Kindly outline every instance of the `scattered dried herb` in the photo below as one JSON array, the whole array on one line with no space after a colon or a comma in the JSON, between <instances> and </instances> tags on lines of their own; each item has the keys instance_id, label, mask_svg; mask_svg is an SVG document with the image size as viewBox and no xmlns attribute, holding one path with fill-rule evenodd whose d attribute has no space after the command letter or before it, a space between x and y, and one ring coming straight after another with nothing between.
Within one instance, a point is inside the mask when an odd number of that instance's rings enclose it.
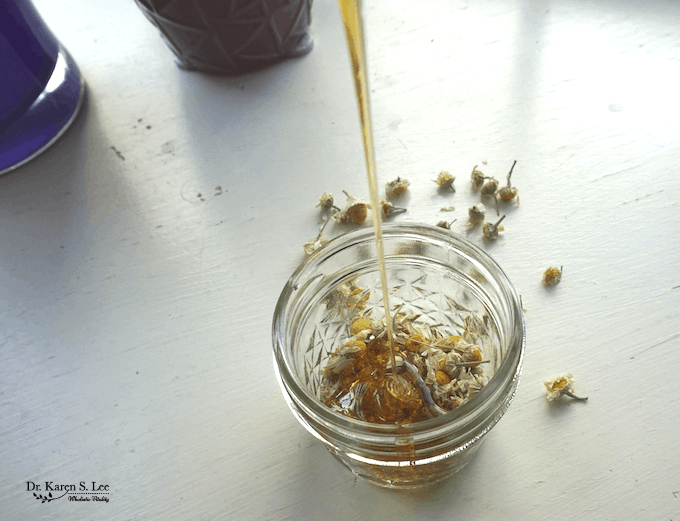
<instances>
[{"instance_id":1,"label":"scattered dried herb","mask_svg":"<svg viewBox=\"0 0 680 521\"><path fill-rule=\"evenodd\" d=\"M499 224L504 220L505 216L504 214L500 219L500 220L493 224L489 222L485 222L483 226L483 235L488 239L493 240L497 239L499 232L504 230L503 227L499 227Z\"/></svg>"},{"instance_id":2,"label":"scattered dried herb","mask_svg":"<svg viewBox=\"0 0 680 521\"><path fill-rule=\"evenodd\" d=\"M449 230L451 229L451 225L457 220L455 219L452 221L448 222L443 220L438 222L435 226L440 227Z\"/></svg>"},{"instance_id":3,"label":"scattered dried herb","mask_svg":"<svg viewBox=\"0 0 680 521\"><path fill-rule=\"evenodd\" d=\"M441 171L437 178L434 182L438 185L440 189L448 189L455 193L455 189L453 185L454 181L455 181L455 177L446 171Z\"/></svg>"},{"instance_id":4,"label":"scattered dried herb","mask_svg":"<svg viewBox=\"0 0 680 521\"><path fill-rule=\"evenodd\" d=\"M399 177L396 179L388 183L385 188L386 197L389 199L397 197L405 193L411 183L407 180Z\"/></svg>"},{"instance_id":5,"label":"scattered dried herb","mask_svg":"<svg viewBox=\"0 0 680 521\"><path fill-rule=\"evenodd\" d=\"M562 274L562 265L560 268L554 267L550 267L544 271L542 280L544 285L549 286L553 286L560 282Z\"/></svg>"},{"instance_id":6,"label":"scattered dried herb","mask_svg":"<svg viewBox=\"0 0 680 521\"><path fill-rule=\"evenodd\" d=\"M406 212L406 208L397 207L392 203L384 200L380 200L380 205L383 216L388 218L394 215L401 213Z\"/></svg>"},{"instance_id":7,"label":"scattered dried herb","mask_svg":"<svg viewBox=\"0 0 680 521\"><path fill-rule=\"evenodd\" d=\"M484 181L486 177L482 172L477 169L477 164L473 168L471 175L471 180L473 187L478 190L482 188Z\"/></svg>"},{"instance_id":8,"label":"scattered dried herb","mask_svg":"<svg viewBox=\"0 0 680 521\"><path fill-rule=\"evenodd\" d=\"M466 227L469 230L473 228L477 225L483 222L485 215L486 210L484 204L480 203L473 206L468 209L468 213L469 217L467 222Z\"/></svg>"},{"instance_id":9,"label":"scattered dried herb","mask_svg":"<svg viewBox=\"0 0 680 521\"><path fill-rule=\"evenodd\" d=\"M338 208L334 206L334 200L333 195L325 192L320 198L320 201L317 207L323 210L329 210L332 208Z\"/></svg>"},{"instance_id":10,"label":"scattered dried herb","mask_svg":"<svg viewBox=\"0 0 680 521\"><path fill-rule=\"evenodd\" d=\"M450 411L469 401L488 381L481 364L487 363L474 339L485 333L485 320L475 315L466 317L464 330L451 335L443 327L418 322L420 315L406 314L397 312L393 317L397 372L392 371L384 321L374 321L363 315L348 317L348 337L331 355L323 370L320 392L321 401L330 408L350 417L370 422L406 424L424 420L430 417ZM340 295L362 294L362 290L354 286L354 290L340 289L333 302L334 306L347 306Z\"/></svg>"},{"instance_id":11,"label":"scattered dried herb","mask_svg":"<svg viewBox=\"0 0 680 521\"><path fill-rule=\"evenodd\" d=\"M545 381L544 384L546 388L546 398L549 402L557 399L564 395L580 401L586 401L588 397L580 397L574 394L574 377L570 374L566 373L557 376Z\"/></svg>"},{"instance_id":12,"label":"scattered dried herb","mask_svg":"<svg viewBox=\"0 0 680 521\"><path fill-rule=\"evenodd\" d=\"M501 200L505 201L509 201L513 199L518 196L518 191L516 187L512 187L510 179L517 161L515 160L507 176L507 186L503 187L498 190L498 196Z\"/></svg>"},{"instance_id":13,"label":"scattered dried herb","mask_svg":"<svg viewBox=\"0 0 680 521\"><path fill-rule=\"evenodd\" d=\"M348 193L347 191L343 190L348 199L346 208L343 211L334 213L334 219L341 223L352 222L356 224L361 224L366 220L370 206L366 201L357 198Z\"/></svg>"}]
</instances>

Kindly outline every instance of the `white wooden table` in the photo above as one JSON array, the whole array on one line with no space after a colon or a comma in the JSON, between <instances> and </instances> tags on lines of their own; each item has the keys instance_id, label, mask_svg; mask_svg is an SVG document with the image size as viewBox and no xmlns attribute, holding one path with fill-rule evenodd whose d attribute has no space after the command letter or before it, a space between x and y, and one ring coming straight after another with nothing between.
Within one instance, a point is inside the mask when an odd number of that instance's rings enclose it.
<instances>
[{"instance_id":1,"label":"white wooden table","mask_svg":"<svg viewBox=\"0 0 680 521\"><path fill-rule=\"evenodd\" d=\"M368 196L353 88L338 9L333 0L316 0L313 9L314 50L308 56L241 78L211 77L179 70L158 34L131 1L34 0L43 17L76 59L89 86L89 103L75 126L52 150L0 180L0 516L2 520L407 519L680 519L680 203L680 4L674 1L450 0L367 2L365 13L379 178L383 183L401 175L412 182L400 219L431 223L458 218L451 230L463 233L467 207L479 201L468 180L473 165L502 180L516 158L513 180L520 192L521 206L506 205L505 231L495 243L484 243L478 231L468 237L486 248L508 273L527 308L527 348L523 376L515 401L469 466L447 482L419 493L398 493L358 481L298 424L285 405L273 372L270 331L274 306L285 281L303 257L302 244L318 233L318 197L326 190L344 203L343 188L359 196ZM108 485L108 502L38 501L29 484L77 485ZM563 371L573 373L588 402L547 403L542 380ZM432 181L442 169L457 175L455 195L440 195ZM541 286L542 271L550 265L564 265L563 281L550 291ZM330 237L348 228L328 227Z\"/></svg>"}]
</instances>

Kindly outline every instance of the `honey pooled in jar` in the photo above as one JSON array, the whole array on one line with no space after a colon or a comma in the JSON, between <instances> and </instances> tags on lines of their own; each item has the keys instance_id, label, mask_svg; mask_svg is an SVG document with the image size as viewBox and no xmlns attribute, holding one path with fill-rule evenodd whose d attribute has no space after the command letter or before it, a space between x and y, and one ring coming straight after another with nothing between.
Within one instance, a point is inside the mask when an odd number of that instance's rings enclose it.
<instances>
[{"instance_id":1,"label":"honey pooled in jar","mask_svg":"<svg viewBox=\"0 0 680 521\"><path fill-rule=\"evenodd\" d=\"M331 409L349 417L373 423L390 424L410 424L444 414L466 403L488 382L481 364L488 363L475 341L485 330L485 320L473 315L466 317L464 331L459 335L443 330L442 326L429 326L416 321L417 316L396 313L394 322L396 373L392 369L391 355L384 321L374 322L367 316L357 316L348 319L348 339L331 354L323 369L320 392L321 401Z\"/></svg>"},{"instance_id":2,"label":"honey pooled in jar","mask_svg":"<svg viewBox=\"0 0 680 521\"><path fill-rule=\"evenodd\" d=\"M406 424L424 420L431 417L415 384L409 380L407 376L392 373L389 346L385 337L379 339L375 338L367 342L359 340L354 341L355 346L349 346L344 355L349 362L339 371L335 370L338 366L330 365L326 367L324 377L338 390L324 401L325 405L350 417L374 423L391 424Z\"/></svg>"}]
</instances>

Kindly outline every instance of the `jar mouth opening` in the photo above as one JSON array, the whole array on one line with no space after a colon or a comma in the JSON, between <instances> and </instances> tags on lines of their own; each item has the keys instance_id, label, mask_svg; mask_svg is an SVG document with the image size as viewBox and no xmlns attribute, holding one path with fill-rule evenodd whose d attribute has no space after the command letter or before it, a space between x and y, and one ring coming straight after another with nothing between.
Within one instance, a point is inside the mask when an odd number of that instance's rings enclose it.
<instances>
[{"instance_id":1,"label":"jar mouth opening","mask_svg":"<svg viewBox=\"0 0 680 521\"><path fill-rule=\"evenodd\" d=\"M339 251L359 242L369 239L374 240L373 229L361 229L336 237L301 263L285 285L276 307L273 324L274 360L281 385L285 387L296 405L328 427L348 432L379 436L397 436L403 434L412 435L463 426L479 419L480 414L496 416L494 423L501 417L514 394L520 375L525 347L525 323L519 299L509 280L501 268L486 252L463 237L438 227L417 223L388 223L383 225L383 239L404 234L422 238L436 239L453 246L465 250L479 262L492 271L499 280L511 317L512 328L505 337L506 349L493 377L466 403L440 416L409 424L378 424L352 418L335 411L323 404L304 384L295 373L285 353L286 329L290 319L288 305L296 289L299 289L305 274ZM511 395L505 399L505 405L497 406L507 392L508 386L512 388Z\"/></svg>"}]
</instances>

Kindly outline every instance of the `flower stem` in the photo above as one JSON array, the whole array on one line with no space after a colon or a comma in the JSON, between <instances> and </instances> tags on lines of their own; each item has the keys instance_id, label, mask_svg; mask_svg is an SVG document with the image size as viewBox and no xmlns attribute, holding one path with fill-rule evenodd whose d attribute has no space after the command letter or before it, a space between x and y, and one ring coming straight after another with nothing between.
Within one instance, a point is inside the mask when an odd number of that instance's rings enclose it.
<instances>
[{"instance_id":1,"label":"flower stem","mask_svg":"<svg viewBox=\"0 0 680 521\"><path fill-rule=\"evenodd\" d=\"M574 395L571 391L565 390L563 390L562 393L574 399L581 401L587 401L588 399L588 397L581 397Z\"/></svg>"}]
</instances>

